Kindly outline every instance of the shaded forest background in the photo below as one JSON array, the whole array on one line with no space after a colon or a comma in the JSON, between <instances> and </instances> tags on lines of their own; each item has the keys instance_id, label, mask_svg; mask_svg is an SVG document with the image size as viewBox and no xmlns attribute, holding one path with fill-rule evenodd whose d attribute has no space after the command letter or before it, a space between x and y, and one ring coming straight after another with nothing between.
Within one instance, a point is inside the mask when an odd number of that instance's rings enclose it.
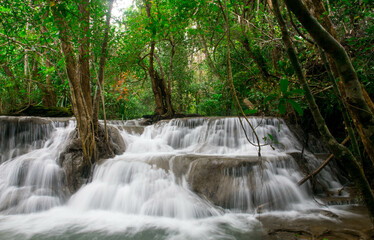
<instances>
[{"instance_id":1,"label":"shaded forest background","mask_svg":"<svg viewBox=\"0 0 374 240\"><path fill-rule=\"evenodd\" d=\"M108 36L107 60L105 67L103 90L107 117L111 119L131 119L154 113L156 108L151 78L152 74L164 80L169 91L174 111L180 113L193 113L212 116L236 115L236 110L226 79L227 74L225 20L219 1L165 1L161 0L147 3L152 5L148 16L144 1L134 1L135 6L126 10L124 16L111 18ZM0 35L0 110L2 114L19 111L29 105L71 107L71 101L66 65L59 37L59 28L56 24L51 9L56 2L52 1L2 1L0 11L1 16ZM233 81L241 104L246 114L261 114L277 116L291 115L307 108L301 88L294 76L294 72L283 46L280 30L273 13L271 1L231 1L227 3L231 35L230 44ZM374 85L372 81L374 73L373 48L374 35L373 6L369 1L342 0L325 2L327 16L331 19L339 40L349 54L361 82L370 96L374 96ZM299 58L304 68L308 82L324 116L330 122L343 123L335 94L327 72L316 46L296 18L285 7L281 7ZM65 1L58 5L67 20L69 34L75 51L79 52L79 38L82 34L89 36L89 49L90 93L94 95L99 74L109 1L94 0L89 2L90 26L87 32L83 31L78 1ZM154 41L154 59L149 60L150 48ZM155 73L150 73L150 60ZM339 124L333 126L342 130L343 125ZM100 107L100 119L103 113ZM283 90L280 85L283 79Z\"/></svg>"}]
</instances>

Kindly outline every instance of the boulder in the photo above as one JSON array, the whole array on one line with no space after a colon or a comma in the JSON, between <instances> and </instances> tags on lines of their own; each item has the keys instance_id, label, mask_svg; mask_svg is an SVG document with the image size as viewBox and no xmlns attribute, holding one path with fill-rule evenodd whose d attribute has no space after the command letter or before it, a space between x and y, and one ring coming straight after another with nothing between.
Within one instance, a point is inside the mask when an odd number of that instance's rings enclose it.
<instances>
[{"instance_id":1,"label":"boulder","mask_svg":"<svg viewBox=\"0 0 374 240\"><path fill-rule=\"evenodd\" d=\"M64 151L60 154L59 161L60 166L64 169L65 175L65 179L68 187L71 194L75 193L81 186L89 181L92 176L93 168L96 164L94 162L92 166L83 161L82 143L78 135L77 129L70 134L69 140L70 142L67 146ZM99 126L99 133L95 137L97 148L98 156L97 163L104 160L112 157L116 154L118 155L123 153L126 149L126 145L119 131L115 127L109 126L108 127L109 147L105 140L104 126Z\"/></svg>"}]
</instances>

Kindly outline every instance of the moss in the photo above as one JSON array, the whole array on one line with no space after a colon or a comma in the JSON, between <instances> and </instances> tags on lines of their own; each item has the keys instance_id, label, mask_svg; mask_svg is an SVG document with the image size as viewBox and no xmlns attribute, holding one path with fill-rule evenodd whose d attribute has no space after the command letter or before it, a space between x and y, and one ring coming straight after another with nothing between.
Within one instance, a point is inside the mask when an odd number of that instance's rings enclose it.
<instances>
[{"instance_id":1,"label":"moss","mask_svg":"<svg viewBox=\"0 0 374 240\"><path fill-rule=\"evenodd\" d=\"M31 105L26 108L22 109L22 108L9 113L8 115L15 116L30 116L51 117L69 117L73 116L73 111L72 113L71 107L66 108L62 107L53 107L35 106Z\"/></svg>"}]
</instances>

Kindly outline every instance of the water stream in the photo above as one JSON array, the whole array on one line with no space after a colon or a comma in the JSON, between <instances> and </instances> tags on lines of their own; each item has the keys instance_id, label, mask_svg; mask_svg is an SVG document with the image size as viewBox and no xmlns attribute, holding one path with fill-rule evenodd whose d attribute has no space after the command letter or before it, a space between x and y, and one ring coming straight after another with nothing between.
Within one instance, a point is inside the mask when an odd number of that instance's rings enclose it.
<instances>
[{"instance_id":1,"label":"water stream","mask_svg":"<svg viewBox=\"0 0 374 240\"><path fill-rule=\"evenodd\" d=\"M261 157L258 157L258 148L247 141L256 143L255 136L251 132L248 124L244 123L246 136L237 118L200 118L163 121L151 126L140 126L137 121L113 121L109 123L119 129L127 145L125 153L103 162L95 167L92 180L70 197L64 178L64 172L58 163L59 156L68 143L70 134L75 128L75 122L71 120L58 121L54 120L0 117L0 239L261 239L263 226L258 218L263 214L276 214L290 217L315 218L324 217L307 210L324 208L316 203L309 182L299 188L296 183L304 176L296 160L289 154L301 151L303 147L293 135L283 120L272 118L250 118L261 140ZM329 168L320 174L320 181L332 191L342 187L339 181ZM311 153L305 150L305 159L312 168L318 166L321 162Z\"/></svg>"}]
</instances>

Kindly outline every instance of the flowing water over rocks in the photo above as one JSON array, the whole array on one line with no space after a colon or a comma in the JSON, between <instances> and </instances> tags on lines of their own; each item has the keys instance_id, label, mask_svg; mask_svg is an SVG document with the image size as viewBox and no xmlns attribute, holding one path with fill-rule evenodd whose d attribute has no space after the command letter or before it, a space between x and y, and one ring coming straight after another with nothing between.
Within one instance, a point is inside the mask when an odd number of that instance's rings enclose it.
<instances>
[{"instance_id":1,"label":"flowing water over rocks","mask_svg":"<svg viewBox=\"0 0 374 240\"><path fill-rule=\"evenodd\" d=\"M360 239L355 237L369 238L368 230L370 226L365 212L358 214L344 206L321 206L316 199L324 194L323 188L336 195L343 185L332 168L325 168L318 177L321 187L312 187L309 181L300 187L296 184L307 172L317 167L321 161L305 149L302 158L298 157L303 147L293 135L283 120L272 118L250 118L261 140L261 157L257 156L259 148L248 142L247 137L255 144L255 137L247 124L243 125L246 135L237 118L192 118L163 121L150 126L143 126L140 121L109 121L110 125L120 131L127 149L124 153L100 162L94 169L92 179L74 193L69 186L64 169L60 165L59 159L66 153L66 148L71 148L70 136L75 129L75 121L66 119L62 121L37 118L14 118L0 117L0 147L1 151L0 180L0 239L300 239L299 236L309 239L328 236L330 240L339 235L316 227L320 221L326 226L337 229L342 221L346 228L358 222L364 231L351 227L351 234L345 232L340 239Z\"/></svg>"}]
</instances>

